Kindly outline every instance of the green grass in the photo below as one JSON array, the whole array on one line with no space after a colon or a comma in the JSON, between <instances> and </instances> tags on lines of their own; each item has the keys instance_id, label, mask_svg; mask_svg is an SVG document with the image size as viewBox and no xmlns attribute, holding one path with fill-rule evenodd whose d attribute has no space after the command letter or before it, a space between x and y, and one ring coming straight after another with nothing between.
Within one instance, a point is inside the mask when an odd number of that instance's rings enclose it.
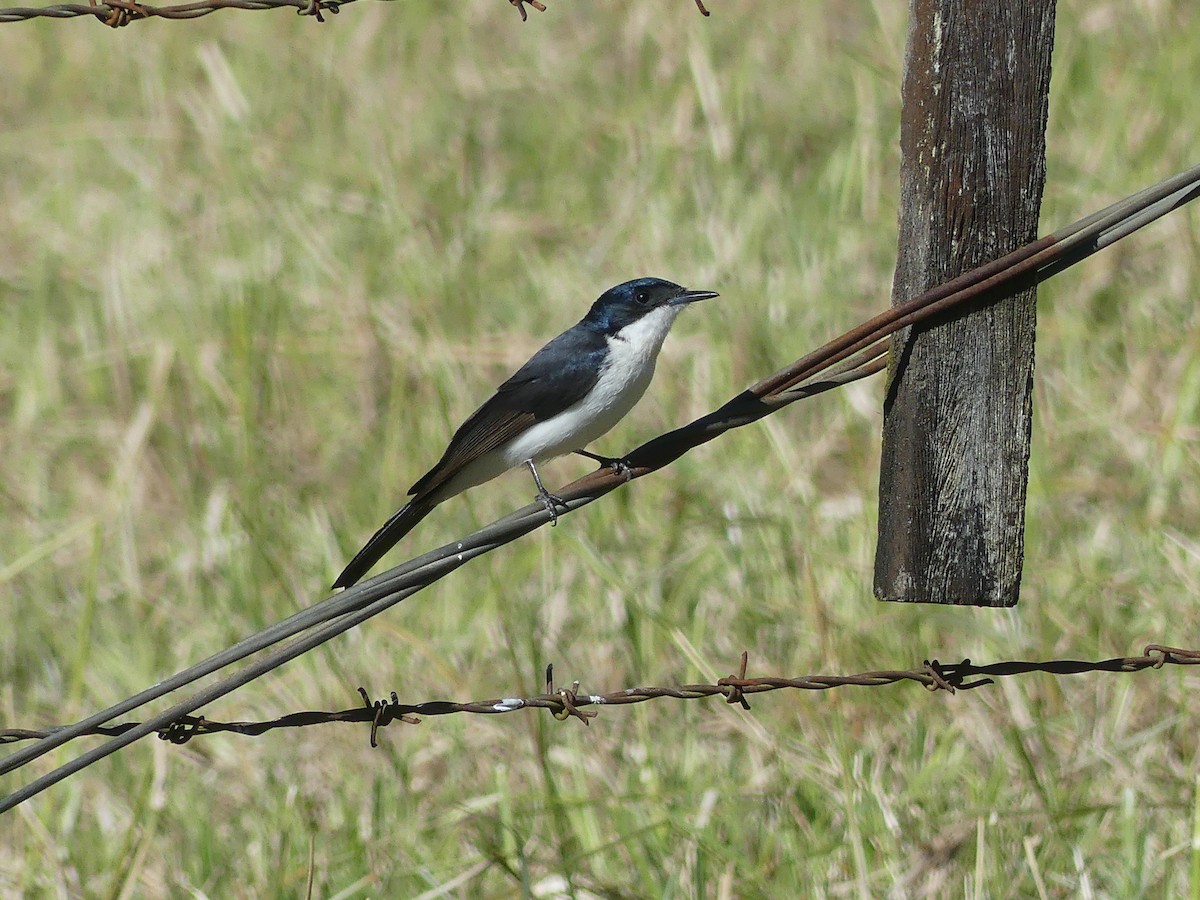
<instances>
[{"instance_id":1,"label":"green grass","mask_svg":"<svg viewBox=\"0 0 1200 900\"><path fill-rule=\"evenodd\" d=\"M899 3L716 4L706 20L688 3L556 4L524 25L502 0L353 5L325 26L284 13L228 12L190 23L149 22L111 33L84 21L0 27L6 89L0 93L0 409L0 609L0 716L7 727L65 722L107 705L312 602L436 456L455 425L542 341L572 323L605 286L650 273L723 292L676 325L648 399L596 449L614 454L700 413L886 304L894 255L899 86L905 22ZM373 752L361 727L201 739L181 748L145 740L0 818L0 895L266 897L313 896L790 896L1197 896L1196 675L1171 669L1134 676L1026 677L950 698L910 686L757 697L750 713L712 701L606 709L586 728L534 714L447 718L388 729ZM228 720L355 704L357 684L412 701L538 693L545 664L589 691L721 677L749 650L752 675L908 668L924 659L1091 658L1137 652L1150 640L1196 647L1200 545L1199 213L1188 209L1061 276L1042 290L1025 579L1014 611L883 605L871 598L882 381L836 391L706 446L666 470L475 563L378 619L205 711ZM1194 96L1200 16L1189 0L1062 0L1054 65L1044 229L1048 231L1195 162ZM519 472L439 509L388 561L449 540L531 499ZM547 473L561 484L587 468L565 460ZM29 768L42 772L78 750L73 746ZM6 793L34 775L0 779Z\"/></svg>"}]
</instances>

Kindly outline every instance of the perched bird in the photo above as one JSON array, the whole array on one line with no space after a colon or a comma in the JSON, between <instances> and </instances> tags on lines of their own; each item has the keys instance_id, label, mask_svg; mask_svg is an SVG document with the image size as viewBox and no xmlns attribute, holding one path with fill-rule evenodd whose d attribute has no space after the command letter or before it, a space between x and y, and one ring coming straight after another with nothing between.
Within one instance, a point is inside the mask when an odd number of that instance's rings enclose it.
<instances>
[{"instance_id":1,"label":"perched bird","mask_svg":"<svg viewBox=\"0 0 1200 900\"><path fill-rule=\"evenodd\" d=\"M581 321L542 347L457 429L440 461L408 490L411 499L376 532L334 581L334 589L354 585L382 556L441 502L522 464L532 473L539 497L554 517L561 501L545 489L535 464L573 451L607 465L618 461L586 452L583 447L612 429L641 399L653 376L657 355L674 320L686 304L718 296L717 292L690 290L659 278L640 278L609 289L598 298Z\"/></svg>"}]
</instances>

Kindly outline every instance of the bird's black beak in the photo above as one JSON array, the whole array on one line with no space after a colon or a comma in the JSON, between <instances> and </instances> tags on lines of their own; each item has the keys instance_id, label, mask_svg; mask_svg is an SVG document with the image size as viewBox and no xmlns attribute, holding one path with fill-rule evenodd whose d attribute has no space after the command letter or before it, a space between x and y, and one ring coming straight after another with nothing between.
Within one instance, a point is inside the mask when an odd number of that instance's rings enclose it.
<instances>
[{"instance_id":1,"label":"bird's black beak","mask_svg":"<svg viewBox=\"0 0 1200 900\"><path fill-rule=\"evenodd\" d=\"M670 301L670 305L675 306L683 305L720 296L718 292L699 290L685 290Z\"/></svg>"}]
</instances>

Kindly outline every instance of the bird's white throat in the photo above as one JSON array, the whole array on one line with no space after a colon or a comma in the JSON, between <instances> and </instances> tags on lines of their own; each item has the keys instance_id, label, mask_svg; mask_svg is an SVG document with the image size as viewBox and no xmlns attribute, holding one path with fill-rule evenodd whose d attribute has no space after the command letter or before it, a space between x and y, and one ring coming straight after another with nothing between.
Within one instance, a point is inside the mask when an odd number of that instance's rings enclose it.
<instances>
[{"instance_id":1,"label":"bird's white throat","mask_svg":"<svg viewBox=\"0 0 1200 900\"><path fill-rule=\"evenodd\" d=\"M674 321L681 310L681 306L664 305L654 310L607 338L609 355L600 377L601 383L611 383L611 392L623 399L626 391L636 388L636 392L629 404L629 409L642 396L653 374L657 356Z\"/></svg>"}]
</instances>

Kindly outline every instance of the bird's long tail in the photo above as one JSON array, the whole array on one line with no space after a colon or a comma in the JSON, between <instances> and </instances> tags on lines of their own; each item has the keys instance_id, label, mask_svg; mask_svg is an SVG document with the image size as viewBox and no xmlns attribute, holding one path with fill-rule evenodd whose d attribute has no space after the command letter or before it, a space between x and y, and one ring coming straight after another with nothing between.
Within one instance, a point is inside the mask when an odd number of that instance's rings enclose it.
<instances>
[{"instance_id":1,"label":"bird's long tail","mask_svg":"<svg viewBox=\"0 0 1200 900\"><path fill-rule=\"evenodd\" d=\"M333 584L333 589L350 587L360 580L373 565L424 518L437 504L426 499L420 498L411 501L394 514L368 541L349 563Z\"/></svg>"}]
</instances>

